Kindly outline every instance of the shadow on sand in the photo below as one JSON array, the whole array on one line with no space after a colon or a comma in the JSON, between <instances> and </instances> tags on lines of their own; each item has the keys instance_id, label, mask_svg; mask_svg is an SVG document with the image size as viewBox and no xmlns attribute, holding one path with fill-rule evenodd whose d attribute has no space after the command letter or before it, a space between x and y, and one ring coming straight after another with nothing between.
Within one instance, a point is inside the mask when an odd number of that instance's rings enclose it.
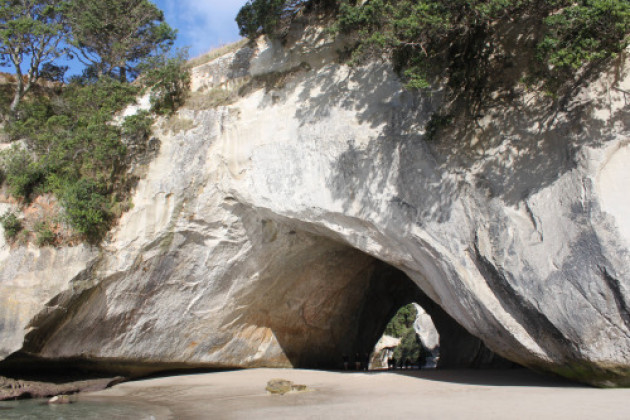
<instances>
[{"instance_id":1,"label":"shadow on sand","mask_svg":"<svg viewBox=\"0 0 630 420\"><path fill-rule=\"evenodd\" d=\"M439 369L417 370L403 370L387 371L400 375L431 381L483 386L527 387L560 388L591 388L586 385L583 385L558 377L543 375L524 368L516 369L485 369L479 370Z\"/></svg>"}]
</instances>

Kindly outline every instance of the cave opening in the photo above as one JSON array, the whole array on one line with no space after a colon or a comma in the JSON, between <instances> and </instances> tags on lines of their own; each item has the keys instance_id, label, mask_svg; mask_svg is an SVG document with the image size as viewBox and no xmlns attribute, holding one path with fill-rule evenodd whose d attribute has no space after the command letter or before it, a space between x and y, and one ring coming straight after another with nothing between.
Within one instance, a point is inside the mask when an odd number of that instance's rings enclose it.
<instances>
[{"instance_id":1,"label":"cave opening","mask_svg":"<svg viewBox=\"0 0 630 420\"><path fill-rule=\"evenodd\" d=\"M431 345L430 360L436 368L467 368L508 367L512 365L488 349L481 340L473 336L434 301L403 271L388 263L344 243L294 229L294 239L281 255L282 261L269 262L267 270L259 275L259 280L265 287L249 291L237 304L245 309L254 306L260 308L239 319L250 325L255 325L256 331L266 331L259 336L270 337L275 346L265 346L266 355L258 346L251 350L263 355L259 361L254 361L247 367L269 367L268 349L279 349L273 354L275 366L315 369L344 369L344 365L354 369L358 360L362 366L367 365L389 322L401 308L414 303L430 319L439 338L439 358L433 351L437 345ZM263 245L272 249L278 244L272 243Z\"/></svg>"},{"instance_id":2,"label":"cave opening","mask_svg":"<svg viewBox=\"0 0 630 420\"><path fill-rule=\"evenodd\" d=\"M377 260L369 280L369 284L359 320L357 334L352 354L371 354L370 361L375 358L374 351L384 336L398 336L403 346L393 355L397 366L418 365L417 346L422 346L426 356L423 367L442 368L498 368L511 367L513 363L501 358L486 347L482 341L472 335L431 299L402 271L384 262ZM392 332L392 324L400 317L405 318L405 331ZM424 321L424 328L414 325L421 317ZM386 368L381 364L374 364L375 368Z\"/></svg>"},{"instance_id":3,"label":"cave opening","mask_svg":"<svg viewBox=\"0 0 630 420\"><path fill-rule=\"evenodd\" d=\"M439 334L430 316L421 306L414 302L401 307L387 325L383 334L376 344L369 358L369 363L365 367L369 370L376 370L412 368L417 369L435 369L439 360Z\"/></svg>"},{"instance_id":4,"label":"cave opening","mask_svg":"<svg viewBox=\"0 0 630 420\"><path fill-rule=\"evenodd\" d=\"M165 342L177 355L164 357L158 346L146 346L147 341L138 340L137 344L142 351L154 351L156 356L138 358L137 347L130 347L116 357L100 357L99 349L111 342L111 325L117 326L121 340L138 333L135 323L120 324L121 317L107 318L106 303L109 298L105 290L97 289L75 309L70 318L40 317L41 323L26 337L23 349L0 363L0 371L13 368L23 372L27 366L37 366L37 374L49 369L65 371L71 369L93 372L106 372L128 377L138 377L157 372L197 369L226 369L268 367L322 369L344 369L344 358L353 364L358 356L368 360L386 330L388 324L401 308L411 305L431 319L435 332L439 337L439 354L434 354L435 346L426 345L428 363L439 368L507 367L513 365L492 352L477 338L473 336L435 302L403 271L345 243L286 226L259 246L266 251L260 259L247 262L254 273L241 288L230 294L228 299L217 299L216 310L222 314L220 318L209 317L204 321L213 328L192 328L202 321L184 307L180 316L189 320L181 325L181 330L166 329L161 332L149 330L147 337ZM63 349L68 343L84 352L60 359L52 359L50 349ZM153 293L157 283L144 272L140 272L136 283ZM150 314L157 314L148 302L140 301L138 305ZM202 316L207 313L206 303L199 300ZM171 282L172 290L177 291L177 283ZM232 288L236 279L229 277ZM94 319L105 320L95 324Z\"/></svg>"}]
</instances>

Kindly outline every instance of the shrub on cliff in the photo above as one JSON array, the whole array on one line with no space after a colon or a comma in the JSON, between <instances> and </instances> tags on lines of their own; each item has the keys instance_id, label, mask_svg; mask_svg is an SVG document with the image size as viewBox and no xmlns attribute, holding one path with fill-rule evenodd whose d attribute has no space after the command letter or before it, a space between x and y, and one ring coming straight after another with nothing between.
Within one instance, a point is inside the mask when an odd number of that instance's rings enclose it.
<instances>
[{"instance_id":1,"label":"shrub on cliff","mask_svg":"<svg viewBox=\"0 0 630 420\"><path fill-rule=\"evenodd\" d=\"M34 226L34 230L36 235L36 244L41 247L44 246L54 245L57 236L49 222L45 221L40 221Z\"/></svg>"},{"instance_id":2,"label":"shrub on cliff","mask_svg":"<svg viewBox=\"0 0 630 420\"><path fill-rule=\"evenodd\" d=\"M44 177L41 170L28 151L21 147L17 146L13 146L12 148L3 152L0 159L5 177L5 181L9 187L9 192L17 198L28 199L33 193Z\"/></svg>"},{"instance_id":3,"label":"shrub on cliff","mask_svg":"<svg viewBox=\"0 0 630 420\"><path fill-rule=\"evenodd\" d=\"M526 39L532 37L535 42L527 44L546 67L544 78L565 76L586 64L616 55L628 45L630 30L630 3L624 0L585 0L579 3L561 0L502 0L468 1L426 0L422 1L402 0L370 0L363 5L343 0L340 5L337 28L340 32L357 34L355 57L366 53L385 51L390 53L397 67L405 77L410 87L423 88L430 85L432 60L441 63L439 73L446 75L452 85L475 86L475 70L468 67L482 67L485 61L498 59L503 53L496 31L504 24L529 32L520 34Z\"/></svg>"},{"instance_id":4,"label":"shrub on cliff","mask_svg":"<svg viewBox=\"0 0 630 420\"><path fill-rule=\"evenodd\" d=\"M445 77L450 83L464 89L474 89L480 78L489 76L479 71L486 60L498 60L502 52L495 32L503 25L520 28L528 33L521 33L524 40L532 38L534 42L524 43L547 66L542 77L549 79L565 77L584 65L614 56L622 51L630 42L630 2L623 0L584 0L580 2L565 0L420 0L337 0L334 5L328 4L327 8L336 12L333 30L353 37L356 41L353 54L355 60L367 55L381 56L384 52L390 55L409 87L424 88L430 86L432 77ZM274 34L282 18L296 16L296 10L321 1L304 2L272 0L253 0L245 5L237 18L242 34L251 37L264 33Z\"/></svg>"},{"instance_id":5,"label":"shrub on cliff","mask_svg":"<svg viewBox=\"0 0 630 420\"><path fill-rule=\"evenodd\" d=\"M14 212L9 212L0 217L0 222L3 226L5 238L9 241L14 240L22 229L22 223Z\"/></svg>"},{"instance_id":6,"label":"shrub on cliff","mask_svg":"<svg viewBox=\"0 0 630 420\"><path fill-rule=\"evenodd\" d=\"M2 164L6 177L6 182L12 195L28 201L34 193L53 192L64 206L68 222L73 229L95 243L109 227L109 209L124 197L121 187L125 182L126 148L121 139L123 128L111 123L113 116L128 104L134 101L141 88L119 81L105 78L93 83L75 82L66 87L59 95L52 98L36 97L20 105L18 109L19 119L10 123L8 131L12 136L25 139L28 150L15 146L3 154ZM133 128L146 131L148 123L144 121Z\"/></svg>"},{"instance_id":7,"label":"shrub on cliff","mask_svg":"<svg viewBox=\"0 0 630 420\"><path fill-rule=\"evenodd\" d=\"M128 105L134 102L145 86L150 89L154 112L171 113L181 104L188 88L189 74L183 66L184 58L180 56L154 60L139 84L132 84L106 77L94 80L77 77L56 96L37 96L21 103L17 110L17 118L8 122L6 132L14 139L24 139L26 148L16 146L3 153L0 161L10 193L16 197L28 202L34 193L54 193L63 205L71 228L95 244L108 229L113 219L111 210L126 205L130 184L126 170L130 159L124 139L135 144L148 140L154 117L148 112L140 112L123 120L122 124L113 124L113 118Z\"/></svg>"},{"instance_id":8,"label":"shrub on cliff","mask_svg":"<svg viewBox=\"0 0 630 420\"><path fill-rule=\"evenodd\" d=\"M159 114L170 114L179 108L184 102L188 93L190 84L190 73L186 65L188 54L186 50L179 50L172 54L167 51L152 56L146 59L139 67L142 72L142 83L151 89L150 98L153 111Z\"/></svg>"},{"instance_id":9,"label":"shrub on cliff","mask_svg":"<svg viewBox=\"0 0 630 420\"><path fill-rule=\"evenodd\" d=\"M262 34L268 35L272 37L281 37L286 34L293 18L301 11L310 8L313 10L331 10L336 9L336 0L249 0L240 10L236 17L236 21L240 31L241 36L247 37L253 39Z\"/></svg>"},{"instance_id":10,"label":"shrub on cliff","mask_svg":"<svg viewBox=\"0 0 630 420\"><path fill-rule=\"evenodd\" d=\"M76 182L66 184L59 195L64 206L66 215L72 227L78 232L84 235L89 242L98 243L109 228L109 223L112 217L111 212L111 207L107 195L108 192L106 186L102 183L89 178L82 178Z\"/></svg>"},{"instance_id":11,"label":"shrub on cliff","mask_svg":"<svg viewBox=\"0 0 630 420\"><path fill-rule=\"evenodd\" d=\"M250 38L254 38L262 33L269 34L273 34L282 16L285 6L288 2L284 0L250 0L242 7L237 15L236 20L241 36L245 36Z\"/></svg>"},{"instance_id":12,"label":"shrub on cliff","mask_svg":"<svg viewBox=\"0 0 630 420\"><path fill-rule=\"evenodd\" d=\"M19 104L10 110L12 116L7 120L5 131L12 140L22 139L23 145L4 152L0 161L2 173L12 195L27 204L35 193L53 193L63 205L67 223L87 240L96 244L108 230L116 214L129 205L128 197L133 180L127 169L133 157L128 154L127 141L143 151L141 143L149 138L154 114L172 113L184 101L190 79L185 63L186 53L169 51L176 34L164 21L163 13L148 0L114 0L106 3L90 0L3 2L12 7L0 13L0 64L14 58L9 47L15 43L10 32L15 26L30 37L49 36L42 28L62 26L63 32L58 36L69 35L68 41L77 57L87 66L82 76L72 78L69 84L38 95L21 96ZM114 118L139 95L148 90L151 96L152 114L145 112L126 118L121 125ZM67 47L59 48L53 43L51 57L36 63L34 80L46 73L52 78L63 78L63 70L50 62L60 54L67 51ZM41 240L41 244L50 243L49 232L42 231ZM132 83L139 71L143 73ZM36 13L25 13L32 8Z\"/></svg>"}]
</instances>

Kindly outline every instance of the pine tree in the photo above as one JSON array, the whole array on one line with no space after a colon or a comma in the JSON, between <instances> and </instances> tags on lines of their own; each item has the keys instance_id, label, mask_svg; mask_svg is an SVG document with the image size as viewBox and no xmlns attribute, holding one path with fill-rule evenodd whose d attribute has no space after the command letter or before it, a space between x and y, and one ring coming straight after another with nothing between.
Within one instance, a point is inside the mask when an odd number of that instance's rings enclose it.
<instances>
[{"instance_id":1,"label":"pine tree","mask_svg":"<svg viewBox=\"0 0 630 420\"><path fill-rule=\"evenodd\" d=\"M22 99L40 77L42 68L65 53L62 42L68 32L63 12L67 4L65 0L0 0L0 66L13 65L17 81L13 99L10 108L11 114L15 112Z\"/></svg>"},{"instance_id":2,"label":"pine tree","mask_svg":"<svg viewBox=\"0 0 630 420\"><path fill-rule=\"evenodd\" d=\"M68 13L69 22L72 30L71 44L75 47L78 59L93 69L99 77L105 75L116 76L122 81L126 81L128 72L134 73L139 62L157 49L172 45L177 33L164 20L164 13L148 0L109 0L105 2L98 0L72 0Z\"/></svg>"}]
</instances>

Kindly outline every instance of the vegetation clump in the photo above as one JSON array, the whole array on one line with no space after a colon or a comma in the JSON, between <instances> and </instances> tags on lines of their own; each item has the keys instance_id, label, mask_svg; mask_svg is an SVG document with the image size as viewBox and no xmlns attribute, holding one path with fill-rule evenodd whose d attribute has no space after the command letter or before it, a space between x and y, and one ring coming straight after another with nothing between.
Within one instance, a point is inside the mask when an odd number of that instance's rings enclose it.
<instances>
[{"instance_id":1,"label":"vegetation clump","mask_svg":"<svg viewBox=\"0 0 630 420\"><path fill-rule=\"evenodd\" d=\"M165 23L163 13L148 0L115 0L104 4L93 0L28 0L24 1L0 0L0 64L14 64L17 80L11 105L2 103L2 109L6 110L4 131L12 141L21 140L0 155L0 164L8 193L26 205L37 195L52 193L63 207L66 223L87 241L97 244L101 240L122 208L129 207L128 195L133 182L128 170L133 157L129 154L138 144L149 141L154 115L173 113L184 101L190 79L189 73L185 68L186 52L170 52L176 32ZM74 77L56 89L40 90L39 94L26 95L42 76L64 80L63 70L53 64L54 59L69 54L85 64L83 75ZM143 93L150 95L151 111L141 111L120 121L119 114ZM56 243L58 238L51 225L44 223L33 226L37 243L43 246ZM34 54L42 58L31 62L28 77L20 74L22 61ZM40 44L27 45L32 39L39 40ZM52 39L44 43L39 37Z\"/></svg>"},{"instance_id":2,"label":"vegetation clump","mask_svg":"<svg viewBox=\"0 0 630 420\"><path fill-rule=\"evenodd\" d=\"M51 246L55 244L57 236L52 225L46 221L39 221L35 226L36 240L36 244L41 247L46 246Z\"/></svg>"},{"instance_id":3,"label":"vegetation clump","mask_svg":"<svg viewBox=\"0 0 630 420\"><path fill-rule=\"evenodd\" d=\"M22 223L15 213L11 212L7 212L7 213L0 217L0 222L3 226L5 238L10 241L14 240L23 228Z\"/></svg>"},{"instance_id":4,"label":"vegetation clump","mask_svg":"<svg viewBox=\"0 0 630 420\"><path fill-rule=\"evenodd\" d=\"M258 36L264 34L276 38L282 37L286 35L293 19L298 15L304 11L308 12L316 10L334 10L337 6L338 0L249 0L240 10L236 17L236 21L241 35L250 39L254 39Z\"/></svg>"},{"instance_id":5,"label":"vegetation clump","mask_svg":"<svg viewBox=\"0 0 630 420\"><path fill-rule=\"evenodd\" d=\"M414 328L414 324L418 314L417 310L413 304L408 304L399 309L395 316L392 318L386 327L384 334L401 339L401 343L394 350L393 358L400 364L410 361L412 363L416 363L419 359L423 351L423 346Z\"/></svg>"},{"instance_id":6,"label":"vegetation clump","mask_svg":"<svg viewBox=\"0 0 630 420\"><path fill-rule=\"evenodd\" d=\"M179 108L184 102L189 91L190 79L190 72L188 71L186 61L188 53L184 50L171 55L166 52L147 58L139 68L143 71L142 80L145 85L151 86L150 99L153 111L159 114L170 114Z\"/></svg>"},{"instance_id":7,"label":"vegetation clump","mask_svg":"<svg viewBox=\"0 0 630 420\"><path fill-rule=\"evenodd\" d=\"M519 28L524 49L513 53L524 54L529 50L537 57L538 63L533 70L540 78L553 84L571 77L582 67L595 64L621 53L630 41L630 3L625 0L584 0L577 2L566 0L376 0L314 0L308 1L252 0L245 5L237 17L237 22L243 35L253 37L262 34L277 36L283 32L278 27L316 4L334 15L331 26L332 31L355 39L351 56L356 61L368 56L388 55L410 88L426 89L436 80L444 80L457 92L475 92L495 67L488 65L492 61L510 61L502 40L501 32L506 26Z\"/></svg>"}]
</instances>

